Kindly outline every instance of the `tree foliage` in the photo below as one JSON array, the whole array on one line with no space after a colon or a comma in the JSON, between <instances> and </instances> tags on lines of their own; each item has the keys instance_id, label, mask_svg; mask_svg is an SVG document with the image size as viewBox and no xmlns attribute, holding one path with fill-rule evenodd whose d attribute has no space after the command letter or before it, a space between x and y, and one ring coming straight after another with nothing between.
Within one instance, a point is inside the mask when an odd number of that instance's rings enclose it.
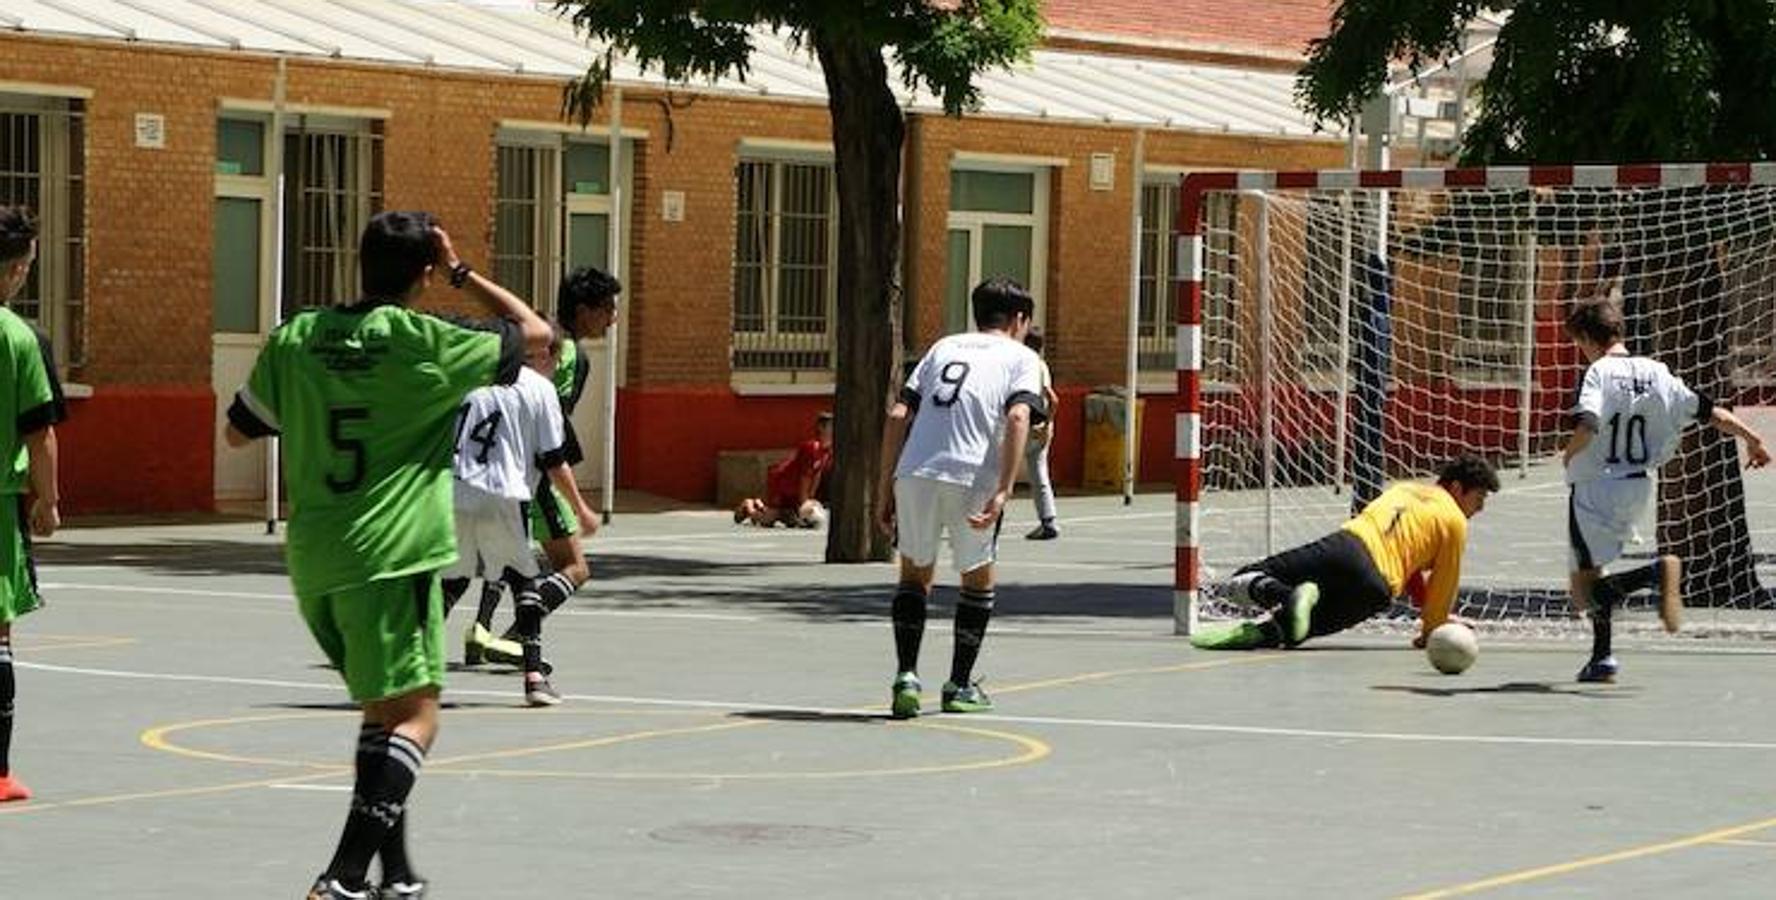
<instances>
[{"instance_id":1,"label":"tree foliage","mask_svg":"<svg viewBox=\"0 0 1776 900\"><path fill-rule=\"evenodd\" d=\"M590 116L618 52L631 56L643 69L657 69L670 81L748 76L755 41L762 29L779 32L802 45L815 30L835 39L859 41L891 51L906 89L924 89L939 98L948 114L959 115L977 107L979 96L975 78L980 72L1024 60L1041 36L1040 0L859 0L845 3L828 0L556 0L555 8L583 33L609 47L584 76L570 84L564 99L567 110L582 117Z\"/></svg>"},{"instance_id":2,"label":"tree foliage","mask_svg":"<svg viewBox=\"0 0 1776 900\"><path fill-rule=\"evenodd\" d=\"M1330 35L1313 43L1296 91L1304 107L1323 120L1344 120L1383 86L1390 61L1404 60L1415 69L1458 49L1465 23L1489 7L1509 15L1498 36L1493 66L1480 86L1481 114L1463 138L1465 164L1689 161L1768 159L1776 150L1776 30L1776 5L1766 0L1531 0L1483 3L1478 0L1343 0L1334 14Z\"/></svg>"}]
</instances>

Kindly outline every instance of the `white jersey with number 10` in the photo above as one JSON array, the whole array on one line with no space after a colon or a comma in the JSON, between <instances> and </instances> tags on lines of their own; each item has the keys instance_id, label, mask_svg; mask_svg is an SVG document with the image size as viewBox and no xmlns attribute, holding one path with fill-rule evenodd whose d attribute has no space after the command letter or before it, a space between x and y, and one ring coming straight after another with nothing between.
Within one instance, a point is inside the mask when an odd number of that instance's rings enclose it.
<instances>
[{"instance_id":1,"label":"white jersey with number 10","mask_svg":"<svg viewBox=\"0 0 1776 900\"><path fill-rule=\"evenodd\" d=\"M1659 467L1676 453L1684 429L1708 416L1712 407L1660 362L1645 357L1608 354L1590 365L1582 381L1575 415L1592 420L1597 433L1567 467L1567 483L1572 484L1634 476Z\"/></svg>"},{"instance_id":2,"label":"white jersey with number 10","mask_svg":"<svg viewBox=\"0 0 1776 900\"><path fill-rule=\"evenodd\" d=\"M913 410L915 417L895 471L896 477L916 476L959 485L984 488L996 485L1007 411L1017 402L1030 405L1033 423L1045 417L1042 399L1042 361L1032 350L1003 334L976 332L947 336L932 346L909 377L901 396Z\"/></svg>"}]
</instances>

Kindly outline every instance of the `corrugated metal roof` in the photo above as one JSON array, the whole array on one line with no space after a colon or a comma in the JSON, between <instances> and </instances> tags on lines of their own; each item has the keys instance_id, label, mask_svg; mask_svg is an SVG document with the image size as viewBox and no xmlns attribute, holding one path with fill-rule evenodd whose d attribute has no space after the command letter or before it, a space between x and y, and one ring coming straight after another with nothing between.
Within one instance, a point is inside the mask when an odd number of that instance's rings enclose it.
<instances>
[{"instance_id":1,"label":"corrugated metal roof","mask_svg":"<svg viewBox=\"0 0 1776 900\"><path fill-rule=\"evenodd\" d=\"M0 28L43 35L354 60L396 65L563 78L581 75L598 51L546 6L522 0L0 0ZM983 115L1040 118L1164 129L1203 130L1252 135L1328 138L1292 102L1293 79L1289 74L1039 49L1030 64L981 76ZM767 32L760 35L747 81L729 78L689 86L694 90L825 103L824 79L812 55ZM619 84L661 86L667 83L657 72L641 73L632 61L619 60L614 75ZM895 85L904 105L924 112L942 109L936 98L924 92L908 93Z\"/></svg>"}]
</instances>

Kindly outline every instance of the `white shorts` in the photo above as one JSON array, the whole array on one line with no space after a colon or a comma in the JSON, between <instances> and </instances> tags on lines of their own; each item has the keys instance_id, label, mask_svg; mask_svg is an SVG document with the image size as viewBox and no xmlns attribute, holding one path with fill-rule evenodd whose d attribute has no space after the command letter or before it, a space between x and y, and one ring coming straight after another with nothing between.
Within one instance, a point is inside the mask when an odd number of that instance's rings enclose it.
<instances>
[{"instance_id":1,"label":"white shorts","mask_svg":"<svg viewBox=\"0 0 1776 900\"><path fill-rule=\"evenodd\" d=\"M967 521L967 517L981 510L992 493L929 478L909 476L897 479L894 486L896 507L897 551L915 565L925 567L934 564L943 534L947 529L953 565L960 574L994 563L1000 522L983 529L975 529Z\"/></svg>"},{"instance_id":2,"label":"white shorts","mask_svg":"<svg viewBox=\"0 0 1776 900\"><path fill-rule=\"evenodd\" d=\"M1599 569L1621 557L1624 544L1632 535L1636 523L1645 513L1653 492L1653 482L1648 476L1590 481L1571 486L1568 529L1572 570Z\"/></svg>"},{"instance_id":3,"label":"white shorts","mask_svg":"<svg viewBox=\"0 0 1776 900\"><path fill-rule=\"evenodd\" d=\"M455 487L454 517L459 559L442 574L444 579L465 579L481 577L491 580L500 579L508 568L523 577L534 578L541 572L529 541L527 504L510 498L497 496L459 483Z\"/></svg>"}]
</instances>

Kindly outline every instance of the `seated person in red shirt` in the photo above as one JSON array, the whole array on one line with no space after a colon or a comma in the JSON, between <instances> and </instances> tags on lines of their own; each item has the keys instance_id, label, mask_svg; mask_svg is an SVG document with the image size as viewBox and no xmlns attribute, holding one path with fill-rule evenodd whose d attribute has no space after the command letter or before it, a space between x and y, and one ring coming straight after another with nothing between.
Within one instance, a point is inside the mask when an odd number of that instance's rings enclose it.
<instances>
[{"instance_id":1,"label":"seated person in red shirt","mask_svg":"<svg viewBox=\"0 0 1776 900\"><path fill-rule=\"evenodd\" d=\"M766 498L744 498L734 511L734 521L764 527L782 524L788 527L816 528L826 520L826 510L815 497L822 477L832 464L832 413L823 412L817 415L815 436L799 445L793 455L770 468L767 475Z\"/></svg>"}]
</instances>

